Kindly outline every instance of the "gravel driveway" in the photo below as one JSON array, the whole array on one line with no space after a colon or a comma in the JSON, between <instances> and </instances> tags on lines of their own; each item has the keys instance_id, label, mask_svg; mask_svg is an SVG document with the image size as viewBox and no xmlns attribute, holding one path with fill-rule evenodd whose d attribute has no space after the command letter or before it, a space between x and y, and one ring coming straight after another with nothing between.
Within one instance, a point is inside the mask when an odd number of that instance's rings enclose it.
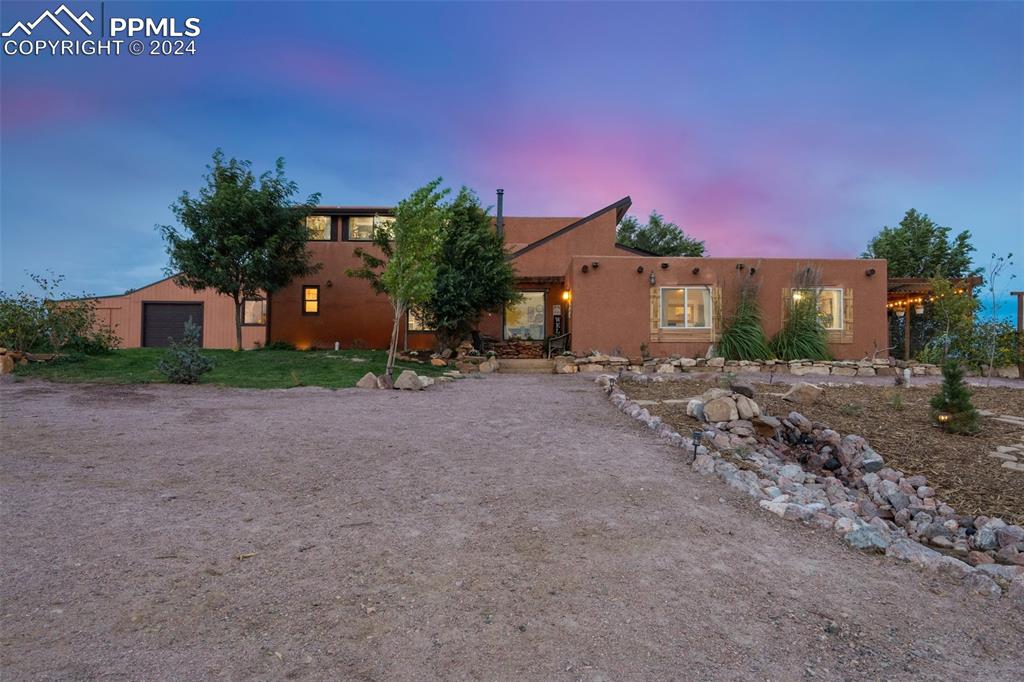
<instances>
[{"instance_id":1,"label":"gravel driveway","mask_svg":"<svg viewBox=\"0 0 1024 682\"><path fill-rule=\"evenodd\" d=\"M306 389L256 391L199 387L123 387L26 383L0 385L3 415L0 652L4 680L54 678L547 679L1018 679L1024 663L1024 616L1019 606L963 595L954 580L840 546L832 537L758 511L747 498L688 470L677 454L613 409L595 386L581 377L517 376L467 380L420 393Z\"/></svg>"}]
</instances>

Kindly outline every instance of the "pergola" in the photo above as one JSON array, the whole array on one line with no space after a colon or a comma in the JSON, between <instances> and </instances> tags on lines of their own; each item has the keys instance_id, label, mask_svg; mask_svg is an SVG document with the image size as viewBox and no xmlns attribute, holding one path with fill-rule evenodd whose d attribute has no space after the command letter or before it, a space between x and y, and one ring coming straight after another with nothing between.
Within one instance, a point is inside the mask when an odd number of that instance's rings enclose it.
<instances>
[{"instance_id":1,"label":"pergola","mask_svg":"<svg viewBox=\"0 0 1024 682\"><path fill-rule=\"evenodd\" d=\"M923 315L925 302L935 300L930 278L906 278L892 277L888 279L887 294L887 309L904 320L904 328L903 339L904 343L903 360L910 360L910 330L912 313L918 315ZM965 278L954 278L949 280L959 293L970 292L984 282L981 276L972 276Z\"/></svg>"}]
</instances>

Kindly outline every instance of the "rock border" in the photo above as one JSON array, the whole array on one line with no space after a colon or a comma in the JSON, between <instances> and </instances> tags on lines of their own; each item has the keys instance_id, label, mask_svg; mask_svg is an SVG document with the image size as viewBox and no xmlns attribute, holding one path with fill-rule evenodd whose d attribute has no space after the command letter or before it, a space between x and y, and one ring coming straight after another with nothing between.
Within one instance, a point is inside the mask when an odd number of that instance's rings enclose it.
<instances>
[{"instance_id":1,"label":"rock border","mask_svg":"<svg viewBox=\"0 0 1024 682\"><path fill-rule=\"evenodd\" d=\"M995 563L991 550L1024 545L1024 528L987 518L958 517L953 509L935 498L924 477L908 477L884 465L882 458L859 436L846 436L811 422L795 411L784 419L757 414L750 419L706 424L687 438L625 394L619 384L623 380L641 383L668 381L671 377L624 373L617 376L603 373L594 379L617 409L647 427L662 439L687 453L692 470L706 476L713 474L725 484L757 500L759 507L782 518L836 533L849 546L904 561L958 579L964 591L996 600L1004 595L1024 606L1024 566ZM920 543L911 534L944 549L963 539L973 565ZM692 415L708 403L740 394L713 388L704 395L710 400L691 400L686 409ZM809 453L803 465L784 457L785 440L794 440ZM812 458L809 439L817 440ZM770 428L774 437L765 436Z\"/></svg>"}]
</instances>

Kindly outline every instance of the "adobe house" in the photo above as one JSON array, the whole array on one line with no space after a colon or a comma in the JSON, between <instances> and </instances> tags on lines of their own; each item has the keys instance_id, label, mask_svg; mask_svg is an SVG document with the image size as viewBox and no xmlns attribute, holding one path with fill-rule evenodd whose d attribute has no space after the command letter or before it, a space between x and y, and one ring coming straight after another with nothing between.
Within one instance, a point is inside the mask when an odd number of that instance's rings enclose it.
<instances>
[{"instance_id":1,"label":"adobe house","mask_svg":"<svg viewBox=\"0 0 1024 682\"><path fill-rule=\"evenodd\" d=\"M803 295L792 287L798 270L810 268L820 273L821 307L829 322L829 348L836 359L860 359L887 346L886 261L860 259L662 258L616 243L616 227L632 203L628 196L582 218L503 216L503 195L499 189L495 229L501 231L524 298L501 314L485 314L479 326L480 334L498 341L523 339L541 343L548 337L565 335L575 353L593 351L639 357L643 347L652 355L703 356L720 334L744 278L757 281L765 331L770 336L780 328L788 298ZM324 265L317 274L299 279L267 298L246 303L245 347L283 340L302 348L388 347L393 313L386 298L375 294L367 282L346 276L346 270L360 266L355 249L368 246L375 222L391 220L388 207L320 206L309 220L312 259ZM165 344L167 328L179 323L183 306L202 305L205 347L232 347L233 317L230 301L224 297L183 289L166 280L121 297L104 297L105 305L125 311L110 318L118 322L127 346ZM400 331L403 346L410 349L434 349L434 335L409 315Z\"/></svg>"}]
</instances>

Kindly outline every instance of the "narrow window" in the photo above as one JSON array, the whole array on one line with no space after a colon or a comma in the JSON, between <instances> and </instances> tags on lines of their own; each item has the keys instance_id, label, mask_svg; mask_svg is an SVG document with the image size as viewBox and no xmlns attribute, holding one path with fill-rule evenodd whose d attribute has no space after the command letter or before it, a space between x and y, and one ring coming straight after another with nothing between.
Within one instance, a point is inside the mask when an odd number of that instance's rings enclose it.
<instances>
[{"instance_id":1,"label":"narrow window","mask_svg":"<svg viewBox=\"0 0 1024 682\"><path fill-rule=\"evenodd\" d=\"M521 300L514 304L508 306L505 311L504 334L504 339L543 340L545 336L545 292L541 291L521 292L522 296Z\"/></svg>"},{"instance_id":2,"label":"narrow window","mask_svg":"<svg viewBox=\"0 0 1024 682\"><path fill-rule=\"evenodd\" d=\"M661 314L660 327L665 328L676 328L707 329L711 327L711 291L705 287L661 288Z\"/></svg>"},{"instance_id":3,"label":"narrow window","mask_svg":"<svg viewBox=\"0 0 1024 682\"><path fill-rule=\"evenodd\" d=\"M316 215L306 217L306 224L309 234L308 240L312 241L327 241L331 239L331 216Z\"/></svg>"},{"instance_id":4,"label":"narrow window","mask_svg":"<svg viewBox=\"0 0 1024 682\"><path fill-rule=\"evenodd\" d=\"M250 325L265 325L267 314L267 303L265 299L246 299L243 304L243 324Z\"/></svg>"},{"instance_id":5,"label":"narrow window","mask_svg":"<svg viewBox=\"0 0 1024 682\"><path fill-rule=\"evenodd\" d=\"M319 297L320 289L319 285L308 285L303 287L302 313L305 315L319 315Z\"/></svg>"}]
</instances>

